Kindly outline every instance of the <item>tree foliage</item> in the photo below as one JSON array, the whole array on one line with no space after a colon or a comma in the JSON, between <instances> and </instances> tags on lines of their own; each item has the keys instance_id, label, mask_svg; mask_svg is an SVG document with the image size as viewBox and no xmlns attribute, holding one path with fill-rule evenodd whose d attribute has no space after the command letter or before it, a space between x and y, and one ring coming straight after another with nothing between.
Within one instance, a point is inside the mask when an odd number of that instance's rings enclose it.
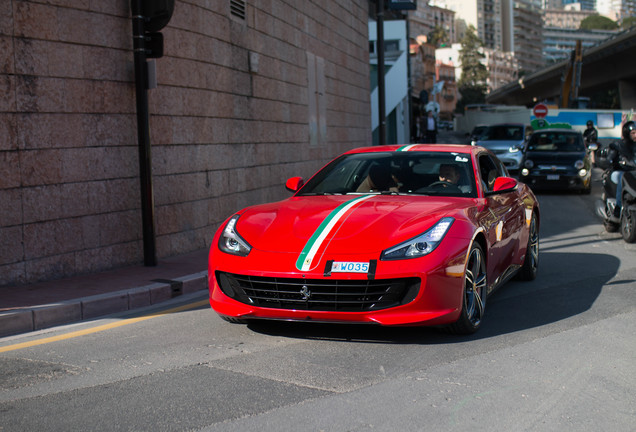
<instances>
[{"instance_id":1,"label":"tree foliage","mask_svg":"<svg viewBox=\"0 0 636 432\"><path fill-rule=\"evenodd\" d=\"M457 85L462 97L457 106L457 111L461 112L466 105L473 104L484 103L487 89L488 70L481 60L485 57L481 50L483 47L483 41L477 36L475 28L471 24L468 28L461 42L461 48L459 58L461 65L462 73Z\"/></svg>"},{"instance_id":2,"label":"tree foliage","mask_svg":"<svg viewBox=\"0 0 636 432\"><path fill-rule=\"evenodd\" d=\"M447 31L443 27L436 25L433 30L429 33L428 37L428 41L432 44L437 48L447 45L449 42L449 36Z\"/></svg>"},{"instance_id":3,"label":"tree foliage","mask_svg":"<svg viewBox=\"0 0 636 432\"><path fill-rule=\"evenodd\" d=\"M587 17L581 21L580 28L582 30L614 30L618 29L618 24L614 21L609 18L603 16L597 15L592 15Z\"/></svg>"},{"instance_id":4,"label":"tree foliage","mask_svg":"<svg viewBox=\"0 0 636 432\"><path fill-rule=\"evenodd\" d=\"M621 23L621 28L624 29L628 29L636 25L636 16L632 16L630 17L624 18Z\"/></svg>"}]
</instances>

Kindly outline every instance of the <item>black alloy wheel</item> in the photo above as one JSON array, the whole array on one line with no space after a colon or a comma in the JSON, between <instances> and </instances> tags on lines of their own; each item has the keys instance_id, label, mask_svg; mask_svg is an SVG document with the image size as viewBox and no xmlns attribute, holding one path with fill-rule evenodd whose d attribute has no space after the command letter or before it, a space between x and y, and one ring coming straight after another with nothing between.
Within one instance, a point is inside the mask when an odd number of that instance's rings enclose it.
<instances>
[{"instance_id":1,"label":"black alloy wheel","mask_svg":"<svg viewBox=\"0 0 636 432\"><path fill-rule=\"evenodd\" d=\"M529 237L524 262L517 276L517 279L527 281L535 280L538 272L539 258L539 233L537 217L533 213L529 229Z\"/></svg>"},{"instance_id":2,"label":"black alloy wheel","mask_svg":"<svg viewBox=\"0 0 636 432\"><path fill-rule=\"evenodd\" d=\"M465 335L475 333L480 327L485 311L487 295L487 280L485 255L481 246L475 242L471 247L465 272L464 281L463 304L459 319L454 323L448 326L448 329L451 333Z\"/></svg>"}]
</instances>

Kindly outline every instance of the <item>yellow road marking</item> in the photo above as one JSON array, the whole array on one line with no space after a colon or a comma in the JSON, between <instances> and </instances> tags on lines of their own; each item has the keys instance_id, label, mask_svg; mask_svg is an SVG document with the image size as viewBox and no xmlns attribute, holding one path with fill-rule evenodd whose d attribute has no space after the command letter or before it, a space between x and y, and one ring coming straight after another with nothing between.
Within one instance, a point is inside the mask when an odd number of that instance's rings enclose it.
<instances>
[{"instance_id":1,"label":"yellow road marking","mask_svg":"<svg viewBox=\"0 0 636 432\"><path fill-rule=\"evenodd\" d=\"M208 298L207 299L191 303L163 311L154 313L140 317L121 320L116 322L56 336L44 338L26 342L0 347L0 353L12 351L21 349L50 343L78 337L111 329L143 321L157 317L192 309L208 304Z\"/></svg>"}]
</instances>

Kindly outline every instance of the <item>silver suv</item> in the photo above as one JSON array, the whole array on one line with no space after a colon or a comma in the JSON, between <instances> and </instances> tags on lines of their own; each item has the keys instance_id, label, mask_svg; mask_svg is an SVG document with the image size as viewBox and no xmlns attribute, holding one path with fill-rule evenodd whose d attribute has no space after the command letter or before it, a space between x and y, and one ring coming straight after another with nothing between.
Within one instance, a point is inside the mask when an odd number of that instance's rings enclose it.
<instances>
[{"instance_id":1,"label":"silver suv","mask_svg":"<svg viewBox=\"0 0 636 432\"><path fill-rule=\"evenodd\" d=\"M523 156L522 152L526 138L532 131L530 126L519 123L504 123L489 126L486 133L475 144L486 148L492 151L501 161L506 167L509 172L515 174L519 171L521 161Z\"/></svg>"}]
</instances>

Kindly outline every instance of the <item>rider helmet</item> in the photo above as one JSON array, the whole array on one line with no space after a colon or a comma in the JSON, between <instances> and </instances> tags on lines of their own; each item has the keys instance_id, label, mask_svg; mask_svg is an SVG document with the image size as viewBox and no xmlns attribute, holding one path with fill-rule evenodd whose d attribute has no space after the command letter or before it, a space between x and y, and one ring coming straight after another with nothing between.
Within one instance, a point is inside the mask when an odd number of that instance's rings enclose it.
<instances>
[{"instance_id":1,"label":"rider helmet","mask_svg":"<svg viewBox=\"0 0 636 432\"><path fill-rule=\"evenodd\" d=\"M593 122L592 120L588 120L586 124L588 128L589 127L593 127Z\"/></svg>"},{"instance_id":2,"label":"rider helmet","mask_svg":"<svg viewBox=\"0 0 636 432\"><path fill-rule=\"evenodd\" d=\"M623 126L622 130L622 134L623 138L627 141L632 141L631 136L630 138L630 133L632 130L636 130L636 123L633 121L627 121Z\"/></svg>"}]
</instances>

